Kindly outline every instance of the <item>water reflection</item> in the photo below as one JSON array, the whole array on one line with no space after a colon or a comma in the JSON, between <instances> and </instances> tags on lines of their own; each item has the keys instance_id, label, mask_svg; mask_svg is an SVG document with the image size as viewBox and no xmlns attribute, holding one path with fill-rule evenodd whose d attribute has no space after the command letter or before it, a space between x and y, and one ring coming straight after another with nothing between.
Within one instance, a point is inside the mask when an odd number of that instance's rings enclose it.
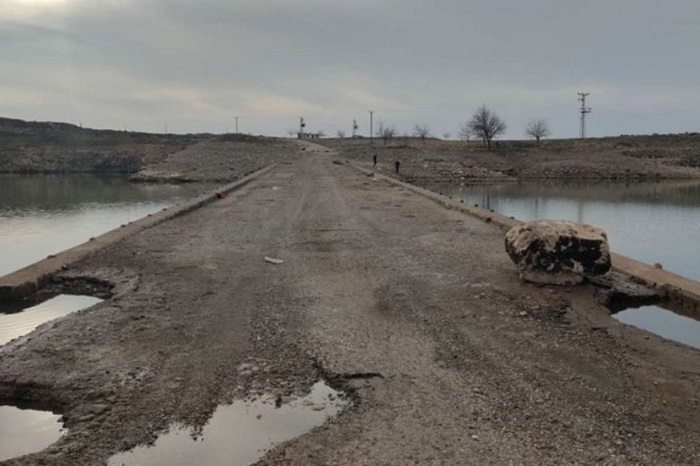
<instances>
[{"instance_id":1,"label":"water reflection","mask_svg":"<svg viewBox=\"0 0 700 466\"><path fill-rule=\"evenodd\" d=\"M12 406L0 406L0 461L40 451L57 441L64 432L59 421L61 416L48 411L41 411L26 409L22 409Z\"/></svg>"},{"instance_id":2,"label":"water reflection","mask_svg":"<svg viewBox=\"0 0 700 466\"><path fill-rule=\"evenodd\" d=\"M321 381L315 384L309 394L304 398L294 400L277 407L272 399L267 402L259 400L251 403L238 401L230 405L219 407L203 430L201 437L193 438L189 428L179 427L160 437L152 447L138 447L129 452L119 454L110 459L109 466L136 465L167 466L212 465L250 465L260 458L275 444L294 438L320 425L346 407L348 403L342 395Z\"/></svg>"},{"instance_id":3,"label":"water reflection","mask_svg":"<svg viewBox=\"0 0 700 466\"><path fill-rule=\"evenodd\" d=\"M654 306L646 306L638 308L629 309L613 314L613 317L621 322L635 326L654 333L662 337L700 349L700 322L684 316L678 315L668 310Z\"/></svg>"},{"instance_id":4,"label":"water reflection","mask_svg":"<svg viewBox=\"0 0 700 466\"><path fill-rule=\"evenodd\" d=\"M591 224L606 230L613 251L649 263L662 263L665 269L700 281L700 246L697 241L700 236L700 182L660 182L628 183L607 181L586 183L580 182L530 182L489 185L466 186L439 184L425 187L462 200L471 205L475 204L523 220L533 220L542 218L565 219Z\"/></svg>"},{"instance_id":5,"label":"water reflection","mask_svg":"<svg viewBox=\"0 0 700 466\"><path fill-rule=\"evenodd\" d=\"M29 333L40 325L51 320L64 316L76 311L89 307L102 301L100 299L88 296L66 295L59 295L40 304L28 308L21 311L15 307L8 309L0 308L0 345L3 345L14 339ZM9 312L3 314L4 310Z\"/></svg>"},{"instance_id":6,"label":"water reflection","mask_svg":"<svg viewBox=\"0 0 700 466\"><path fill-rule=\"evenodd\" d=\"M0 259L0 276L6 274L44 258L48 255L79 244L121 225L203 192L208 187L200 185L137 184L131 183L123 176L100 176L82 174L78 175L0 175L0 249L3 253Z\"/></svg>"}]
</instances>

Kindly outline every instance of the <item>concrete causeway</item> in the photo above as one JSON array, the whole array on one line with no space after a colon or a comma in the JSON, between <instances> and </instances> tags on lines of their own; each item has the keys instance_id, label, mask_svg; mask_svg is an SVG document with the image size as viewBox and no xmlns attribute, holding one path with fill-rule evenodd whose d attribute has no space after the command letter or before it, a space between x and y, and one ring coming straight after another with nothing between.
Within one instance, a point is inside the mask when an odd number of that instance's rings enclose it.
<instances>
[{"instance_id":1,"label":"concrete causeway","mask_svg":"<svg viewBox=\"0 0 700 466\"><path fill-rule=\"evenodd\" d=\"M611 319L608 310L596 301L592 286L540 287L521 282L503 247L503 228L517 221L461 204L386 178L367 176L324 149L309 145L295 160L278 164L239 185L226 197L142 227L78 258L66 273L106 280L115 286L115 296L91 308L39 327L36 331L0 347L0 403L40 402L63 414L67 433L47 450L11 461L13 465L51 464L61 466L105 464L116 453L148 443L176 424L202 428L219 405L242 399L271 400L302 396L319 380L351 395L353 406L331 422L270 451L259 463L273 465L440 464L700 464L700 352ZM631 266L615 258L617 267Z\"/></svg>"}]
</instances>

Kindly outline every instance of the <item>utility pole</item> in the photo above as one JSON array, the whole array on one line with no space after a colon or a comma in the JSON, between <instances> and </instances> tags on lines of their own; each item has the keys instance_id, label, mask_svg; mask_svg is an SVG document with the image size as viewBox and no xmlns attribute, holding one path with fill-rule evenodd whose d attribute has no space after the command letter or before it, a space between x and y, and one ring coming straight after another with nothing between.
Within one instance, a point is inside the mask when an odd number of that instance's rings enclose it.
<instances>
[{"instance_id":1,"label":"utility pole","mask_svg":"<svg viewBox=\"0 0 700 466\"><path fill-rule=\"evenodd\" d=\"M164 126L165 133L163 134L168 134L168 126L166 123Z\"/></svg>"},{"instance_id":2,"label":"utility pole","mask_svg":"<svg viewBox=\"0 0 700 466\"><path fill-rule=\"evenodd\" d=\"M353 119L352 134L352 138L355 139L357 135L358 125L355 119Z\"/></svg>"},{"instance_id":3,"label":"utility pole","mask_svg":"<svg viewBox=\"0 0 700 466\"><path fill-rule=\"evenodd\" d=\"M586 106L586 97L591 94L588 92L578 92L579 99L577 100L581 102L581 107L580 111L581 115L581 140L585 139L586 131L585 122L585 118L587 114L592 112L592 108Z\"/></svg>"},{"instance_id":4,"label":"utility pole","mask_svg":"<svg viewBox=\"0 0 700 466\"><path fill-rule=\"evenodd\" d=\"M369 110L370 118L370 144L373 144L373 115L374 111L373 110Z\"/></svg>"},{"instance_id":5,"label":"utility pole","mask_svg":"<svg viewBox=\"0 0 700 466\"><path fill-rule=\"evenodd\" d=\"M238 134L238 121L239 117L237 116L234 117L235 123L235 133Z\"/></svg>"}]
</instances>

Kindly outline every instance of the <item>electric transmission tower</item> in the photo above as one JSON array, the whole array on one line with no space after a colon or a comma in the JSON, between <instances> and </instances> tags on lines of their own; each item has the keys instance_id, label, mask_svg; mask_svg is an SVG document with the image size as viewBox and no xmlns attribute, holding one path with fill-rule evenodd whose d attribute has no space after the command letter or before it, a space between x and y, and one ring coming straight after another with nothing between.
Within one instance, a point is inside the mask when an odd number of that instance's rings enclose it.
<instances>
[{"instance_id":1,"label":"electric transmission tower","mask_svg":"<svg viewBox=\"0 0 700 466\"><path fill-rule=\"evenodd\" d=\"M581 140L585 139L586 132L585 119L587 114L592 112L592 108L586 106L586 97L591 94L588 92L578 92L579 99L577 100L581 102L581 107L580 111L581 115L581 129L580 127L581 135Z\"/></svg>"},{"instance_id":2,"label":"electric transmission tower","mask_svg":"<svg viewBox=\"0 0 700 466\"><path fill-rule=\"evenodd\" d=\"M357 136L357 131L359 128L359 127L355 119L353 119L352 132L352 137L354 140Z\"/></svg>"}]
</instances>

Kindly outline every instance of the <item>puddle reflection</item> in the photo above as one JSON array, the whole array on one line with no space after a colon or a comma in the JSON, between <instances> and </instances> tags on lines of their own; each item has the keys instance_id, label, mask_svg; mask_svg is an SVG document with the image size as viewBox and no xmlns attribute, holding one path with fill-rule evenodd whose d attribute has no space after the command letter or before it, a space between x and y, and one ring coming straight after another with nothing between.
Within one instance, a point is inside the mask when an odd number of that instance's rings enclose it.
<instances>
[{"instance_id":1,"label":"puddle reflection","mask_svg":"<svg viewBox=\"0 0 700 466\"><path fill-rule=\"evenodd\" d=\"M4 314L0 313L0 345L3 345L16 338L29 333L41 324L93 305L103 300L89 296L69 295L59 295L40 304L28 308L20 312L18 309L7 309L8 313Z\"/></svg>"},{"instance_id":2,"label":"puddle reflection","mask_svg":"<svg viewBox=\"0 0 700 466\"><path fill-rule=\"evenodd\" d=\"M658 335L664 338L691 346L700 349L700 322L691 318L679 315L669 310L656 306L645 306L637 308L633 308L618 312L612 315L615 319L626 324L632 325Z\"/></svg>"},{"instance_id":3,"label":"puddle reflection","mask_svg":"<svg viewBox=\"0 0 700 466\"><path fill-rule=\"evenodd\" d=\"M276 444L294 438L322 424L345 408L349 403L345 397L321 381L315 384L307 397L286 401L276 408L273 396L254 402L237 401L232 404L219 407L203 430L201 437L193 438L188 427L177 427L159 438L153 447L141 446L131 451L119 454L110 459L109 466L149 465L153 466L202 465L248 465L254 463Z\"/></svg>"},{"instance_id":4,"label":"puddle reflection","mask_svg":"<svg viewBox=\"0 0 700 466\"><path fill-rule=\"evenodd\" d=\"M0 461L40 451L57 441L63 435L64 431L59 421L61 416L47 411L39 411L27 409L22 409L12 406L0 406Z\"/></svg>"}]
</instances>

